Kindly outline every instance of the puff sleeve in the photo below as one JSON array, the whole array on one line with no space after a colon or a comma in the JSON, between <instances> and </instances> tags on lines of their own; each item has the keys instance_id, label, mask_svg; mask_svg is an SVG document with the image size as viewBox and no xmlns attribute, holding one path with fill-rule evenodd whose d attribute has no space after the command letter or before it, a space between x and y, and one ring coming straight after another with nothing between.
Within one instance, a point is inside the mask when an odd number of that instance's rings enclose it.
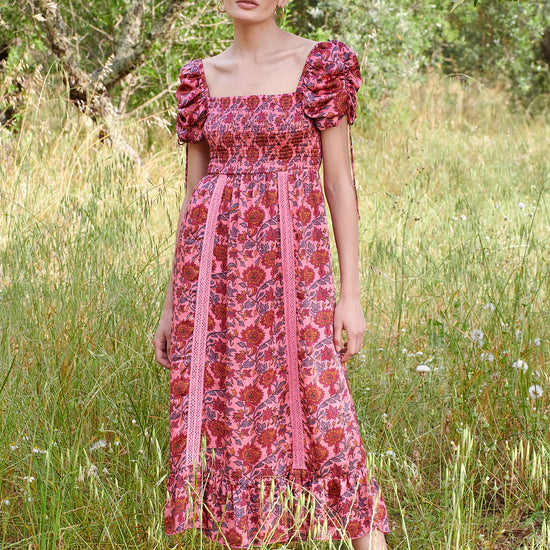
<instances>
[{"instance_id":1,"label":"puff sleeve","mask_svg":"<svg viewBox=\"0 0 550 550\"><path fill-rule=\"evenodd\" d=\"M342 118L347 114L349 124L353 123L356 117L357 99L357 91L361 84L360 66L355 52L347 45L337 40L321 43L309 61L303 84L303 107L306 115L314 121L316 127L320 130L337 125Z\"/></svg>"},{"instance_id":2,"label":"puff sleeve","mask_svg":"<svg viewBox=\"0 0 550 550\"><path fill-rule=\"evenodd\" d=\"M337 125L343 117L347 116L352 175L354 191L356 200L356 211L358 220L361 220L355 177L353 147L350 126L356 120L357 102L357 92L362 82L358 58L353 50L345 44L337 40L319 43L307 66L302 87L302 101L304 112L314 123L316 128L320 131Z\"/></svg>"},{"instance_id":3,"label":"puff sleeve","mask_svg":"<svg viewBox=\"0 0 550 550\"><path fill-rule=\"evenodd\" d=\"M200 64L200 60L191 60L182 67L179 76L180 83L176 91L177 108L176 121L176 132L179 144L188 143L198 143L203 137L203 128L207 113L208 97L207 91L202 76Z\"/></svg>"}]
</instances>

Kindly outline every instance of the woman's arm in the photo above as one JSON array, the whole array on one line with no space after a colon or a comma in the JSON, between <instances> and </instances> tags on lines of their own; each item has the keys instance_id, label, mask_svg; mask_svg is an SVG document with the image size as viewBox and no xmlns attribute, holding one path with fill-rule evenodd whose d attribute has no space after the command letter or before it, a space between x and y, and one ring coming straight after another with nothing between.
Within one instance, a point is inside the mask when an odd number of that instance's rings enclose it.
<instances>
[{"instance_id":1,"label":"woman's arm","mask_svg":"<svg viewBox=\"0 0 550 550\"><path fill-rule=\"evenodd\" d=\"M339 260L341 280L340 296L334 312L334 341L337 351L346 350L341 359L345 363L361 349L366 328L366 323L360 300L361 291L359 271L358 240L358 223L356 211L356 200L350 164L347 117L343 117L337 126L327 128L321 132L323 159L324 189L330 211ZM342 341L342 329L347 332L347 350Z\"/></svg>"},{"instance_id":2,"label":"woman's arm","mask_svg":"<svg viewBox=\"0 0 550 550\"><path fill-rule=\"evenodd\" d=\"M203 140L198 143L189 143L187 150L187 176L185 197L179 215L176 236L176 243L178 243L183 219L191 196L197 184L207 173L207 169L209 161L209 149L207 141ZM153 341L156 359L159 364L166 368L170 368L170 364L168 355L169 349L172 312L173 280L173 269L167 287L166 295L163 310L157 331Z\"/></svg>"}]
</instances>

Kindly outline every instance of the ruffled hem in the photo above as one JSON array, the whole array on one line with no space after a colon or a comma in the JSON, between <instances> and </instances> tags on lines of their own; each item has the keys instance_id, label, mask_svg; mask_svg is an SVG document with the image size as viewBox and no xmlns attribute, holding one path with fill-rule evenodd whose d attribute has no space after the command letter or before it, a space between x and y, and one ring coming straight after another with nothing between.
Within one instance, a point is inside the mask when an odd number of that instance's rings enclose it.
<instances>
[{"instance_id":1,"label":"ruffled hem","mask_svg":"<svg viewBox=\"0 0 550 550\"><path fill-rule=\"evenodd\" d=\"M365 535L375 528L385 533L390 532L385 503L376 480L362 467L341 475L321 476L301 470L292 470L281 476L266 474L252 481L246 479L230 480L221 468L203 466L193 470L189 465L168 478L169 495L165 507L165 531L167 535L174 535L190 529L201 530L206 537L218 543L241 548L264 543L285 543L290 541L342 539L358 538Z\"/></svg>"},{"instance_id":2,"label":"ruffled hem","mask_svg":"<svg viewBox=\"0 0 550 550\"><path fill-rule=\"evenodd\" d=\"M347 116L349 125L353 123L356 117L357 103L357 91L362 83L359 63L356 54L349 46L337 40L320 43L309 61L302 83L303 108L306 115L312 119L319 130L323 130L329 127L336 126L343 117Z\"/></svg>"}]
</instances>

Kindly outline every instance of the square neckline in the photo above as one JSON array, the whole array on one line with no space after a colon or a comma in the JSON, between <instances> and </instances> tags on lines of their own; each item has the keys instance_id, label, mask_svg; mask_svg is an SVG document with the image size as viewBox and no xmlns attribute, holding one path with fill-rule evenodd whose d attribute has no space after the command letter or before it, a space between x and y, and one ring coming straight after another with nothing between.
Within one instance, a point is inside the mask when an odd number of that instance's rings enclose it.
<instances>
[{"instance_id":1,"label":"square neckline","mask_svg":"<svg viewBox=\"0 0 550 550\"><path fill-rule=\"evenodd\" d=\"M291 92L286 92L275 94L266 93L262 94L233 95L231 96L212 96L206 80L203 61L204 57L198 59L200 67L200 75L206 91L206 94L209 100L230 100L256 98L279 98L297 95L300 90L303 78L309 65L312 54L317 49L320 44L325 44L333 42L331 41L321 41L315 43L308 53L305 61L295 90Z\"/></svg>"}]
</instances>

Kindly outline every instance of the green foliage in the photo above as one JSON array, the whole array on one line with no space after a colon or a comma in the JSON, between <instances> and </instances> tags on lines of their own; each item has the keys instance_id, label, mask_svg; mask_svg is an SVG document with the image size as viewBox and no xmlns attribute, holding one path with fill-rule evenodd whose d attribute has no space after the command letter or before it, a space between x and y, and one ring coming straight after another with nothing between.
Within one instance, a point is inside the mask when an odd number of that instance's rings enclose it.
<instances>
[{"instance_id":1,"label":"green foliage","mask_svg":"<svg viewBox=\"0 0 550 550\"><path fill-rule=\"evenodd\" d=\"M316 39L339 37L351 44L362 57L366 89L374 98L380 97L397 88L404 81L422 81L430 70L441 70L448 74L466 74L490 85L497 81L505 81L513 95L525 102L532 101L537 95L549 92L548 69L541 56L540 41L543 30L550 26L550 7L547 1L537 2L482 2L475 8L470 4L465 4L451 12L451 3L440 0L371 0L366 3L362 0L310 0L306 8L309 18L302 17L303 7L299 8L296 30Z\"/></svg>"},{"instance_id":2,"label":"green foliage","mask_svg":"<svg viewBox=\"0 0 550 550\"><path fill-rule=\"evenodd\" d=\"M550 355L550 276L548 264L550 166L546 123L506 112L502 93L431 77L424 85L403 87L366 117L363 108L353 132L361 214L360 247L364 307L368 330L361 353L348 364L349 379L369 461L384 494L390 517L389 547L420 549L524 548L546 550L550 544L548 508L550 471L548 370ZM0 129L0 541L6 550L35 548L163 550L177 546L163 531L164 486L168 472L168 372L155 363L151 339L158 323L174 253L174 234L182 201L185 160L169 132L136 119L126 131L143 158L143 166L135 167L100 143L97 128L86 129L55 88L37 77L18 137ZM183 537L181 548L215 550L203 537L191 531ZM305 543L300 550L335 550L345 545ZM537 383L543 396L532 399L528 389ZM529 365L525 372L512 367L519 357ZM471 338L473 329L483 330L483 340ZM423 376L416 369L421 363L432 369ZM332 241L333 265L338 268L336 249Z\"/></svg>"}]
</instances>

